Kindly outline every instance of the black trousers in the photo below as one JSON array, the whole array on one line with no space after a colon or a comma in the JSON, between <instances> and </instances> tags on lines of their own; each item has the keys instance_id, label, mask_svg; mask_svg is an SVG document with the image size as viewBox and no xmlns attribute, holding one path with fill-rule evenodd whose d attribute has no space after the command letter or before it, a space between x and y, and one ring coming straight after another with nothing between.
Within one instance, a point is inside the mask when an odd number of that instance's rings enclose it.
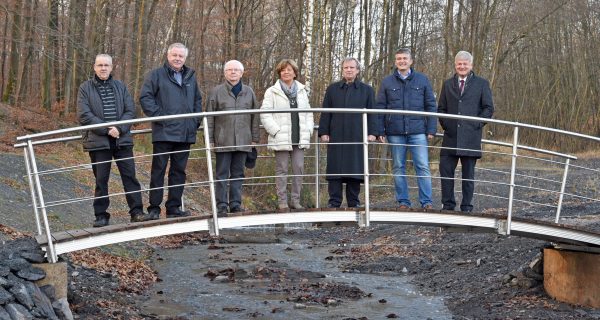
<instances>
[{"instance_id":1,"label":"black trousers","mask_svg":"<svg viewBox=\"0 0 600 320\"><path fill-rule=\"evenodd\" d=\"M346 199L348 207L358 207L360 204L359 197L361 180L350 178L340 178L338 179L328 179L328 185L329 199L328 206L336 208L341 206L343 199L343 183L346 183Z\"/></svg>"},{"instance_id":2,"label":"black trousers","mask_svg":"<svg viewBox=\"0 0 600 320\"><path fill-rule=\"evenodd\" d=\"M168 197L165 205L167 212L171 212L175 211L181 207L184 187L183 186L186 180L186 173L185 171L189 157L190 143L168 142L153 142L153 153L150 185L149 200L149 204L148 211L152 210L159 209L163 199L163 194L164 178L167 166L170 159L170 166L168 176ZM167 154L159 154L166 152L175 152Z\"/></svg>"},{"instance_id":3,"label":"black trousers","mask_svg":"<svg viewBox=\"0 0 600 320\"><path fill-rule=\"evenodd\" d=\"M90 151L89 155L92 163L92 167L96 182L95 189L95 198L93 202L94 212L97 217L111 217L107 211L110 201L107 196L109 191L108 186L111 171L112 159L121 161L116 161L125 192L134 192L125 194L129 209L130 214L142 212L143 208L141 193L140 194L141 186L136 177L135 168L135 164L133 159L122 160L119 159L129 158L133 157L132 147L123 147L118 149L116 148L106 150Z\"/></svg>"},{"instance_id":4,"label":"black trousers","mask_svg":"<svg viewBox=\"0 0 600 320\"><path fill-rule=\"evenodd\" d=\"M230 152L216 152L216 180L226 180L216 182L216 199L218 207L228 207L233 208L241 205L242 199L242 186L243 182L246 158L248 154L247 152L239 151L234 151Z\"/></svg>"},{"instance_id":5,"label":"black trousers","mask_svg":"<svg viewBox=\"0 0 600 320\"><path fill-rule=\"evenodd\" d=\"M475 166L477 161L477 157L440 155L440 160L439 167L441 179L442 201L443 209L448 210L454 210L456 203L454 193L454 174L459 160L460 160L462 169L462 199L460 207L462 211L472 211L473 207L472 202L474 190L474 184Z\"/></svg>"}]
</instances>

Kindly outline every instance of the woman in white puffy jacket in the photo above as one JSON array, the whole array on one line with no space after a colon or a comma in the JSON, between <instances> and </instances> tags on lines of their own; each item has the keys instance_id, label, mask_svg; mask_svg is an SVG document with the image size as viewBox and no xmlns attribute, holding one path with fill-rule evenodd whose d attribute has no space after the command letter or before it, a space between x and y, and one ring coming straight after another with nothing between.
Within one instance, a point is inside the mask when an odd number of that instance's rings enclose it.
<instances>
[{"instance_id":1,"label":"woman in white puffy jacket","mask_svg":"<svg viewBox=\"0 0 600 320\"><path fill-rule=\"evenodd\" d=\"M313 116L312 112L292 112L288 113L264 113L260 115L261 122L268 134L268 149L275 151L276 170L276 186L279 209L304 209L300 203L300 196L304 171L304 150L310 148L310 141L314 126ZM279 80L265 92L261 110L267 110L310 109L307 91L304 85L294 79L298 77L299 70L295 61L291 59L284 59L277 64L275 72ZM291 187L291 200L288 208L287 185L287 177L290 155L293 175Z\"/></svg>"}]
</instances>

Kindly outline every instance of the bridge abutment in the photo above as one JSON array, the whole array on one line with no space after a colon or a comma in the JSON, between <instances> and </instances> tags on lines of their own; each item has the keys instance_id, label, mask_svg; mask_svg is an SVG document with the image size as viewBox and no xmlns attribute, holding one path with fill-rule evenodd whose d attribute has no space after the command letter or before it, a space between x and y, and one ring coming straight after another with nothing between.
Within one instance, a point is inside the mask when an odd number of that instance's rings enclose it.
<instances>
[{"instance_id":1,"label":"bridge abutment","mask_svg":"<svg viewBox=\"0 0 600 320\"><path fill-rule=\"evenodd\" d=\"M600 308L600 254L596 253L571 251L552 248L545 248L544 253L544 288L549 295L557 300L569 303L596 308Z\"/></svg>"}]
</instances>

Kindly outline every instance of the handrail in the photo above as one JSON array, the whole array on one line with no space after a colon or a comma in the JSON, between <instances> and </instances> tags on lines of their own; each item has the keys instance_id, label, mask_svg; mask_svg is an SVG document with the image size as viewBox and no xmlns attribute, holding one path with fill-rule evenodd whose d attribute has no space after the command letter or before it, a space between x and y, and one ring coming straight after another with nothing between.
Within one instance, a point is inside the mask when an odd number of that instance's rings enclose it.
<instances>
[{"instance_id":1,"label":"handrail","mask_svg":"<svg viewBox=\"0 0 600 320\"><path fill-rule=\"evenodd\" d=\"M74 135L63 137L54 136L113 126L179 119L194 118L201 118L202 124L199 131L203 132L204 147L189 150L203 152L207 155L201 159L207 160L208 181L198 181L167 187L188 186L195 187L208 185L210 189L212 214L211 231L218 236L219 230L215 198L215 183L223 180L215 180L212 174L212 154L220 148L210 146L207 117L248 114L277 113L288 113L295 112L361 114L363 127L362 141L347 143L327 143L327 145L352 144L363 146L364 172L364 193L365 205L359 215L358 221L360 226L370 226L370 210L371 187L378 187L371 179L380 175L369 171L369 146L377 144L367 141L368 116L374 114L392 114L424 116L499 124L513 127L512 143L483 139L482 143L511 148L513 152L503 152L483 150L481 152L511 157L511 164L510 173L510 182L460 179L464 181L474 181L509 186L507 223L504 233L510 234L514 202L521 202L557 208L555 220L558 223L563 202L563 196L567 195L596 201L600 200L565 192L569 167L574 168L570 160L577 160L577 156L519 144L519 133L521 128L540 130L600 142L600 138L579 133L503 120L416 111L378 109L334 109L313 108L309 109L259 110L261 109L205 112L134 119L68 128L32 134L18 137L14 148L24 148L28 178L30 182L32 199L38 225L38 234L42 232L38 209L40 209L48 239L51 261L55 261L46 208L95 198L91 197L45 201L39 178L43 175L65 172L65 168L37 171L33 146L45 144L66 142L81 139L81 135ZM546 188L526 186L515 181L515 177L538 178L517 173L517 159L532 159L564 165L561 181L539 178L547 182L561 183L559 192ZM558 195L558 205L556 206L515 198L515 188L531 189ZM308 144L316 146L314 155L305 156L314 159L314 182L316 192L315 207L319 207L320 179L329 175L319 172L320 161L319 147L324 144L315 141ZM563 158L564 162L540 158L519 154L521 150ZM150 134L151 129L131 130L132 134ZM247 177L242 180L273 178L277 176ZM88 165L66 167L74 170ZM106 197L128 193L122 192L108 195ZM433 149L441 149L446 147L428 146ZM154 155L134 156L134 158L149 157ZM418 177L407 173L406 177ZM141 192L151 190L145 187ZM458 150L467 150L469 149L451 148ZM303 176L312 176L313 174L304 174ZM439 177L439 179L456 179Z\"/></svg>"},{"instance_id":2,"label":"handrail","mask_svg":"<svg viewBox=\"0 0 600 320\"><path fill-rule=\"evenodd\" d=\"M247 110L219 111L193 113L152 117L148 117L110 122L62 129L33 134L16 137L17 141L23 141L72 132L102 128L113 126L170 120L216 116L238 115L245 114L278 113L288 113L292 112L303 113L335 113L398 114L403 115L434 116L438 118L452 119L490 123L499 124L521 128L526 128L562 134L566 135L600 142L600 137L593 136L575 132L541 126L509 121L468 116L429 112L402 110L378 109L359 109L325 108L310 108L312 109L266 110L257 109Z\"/></svg>"}]
</instances>

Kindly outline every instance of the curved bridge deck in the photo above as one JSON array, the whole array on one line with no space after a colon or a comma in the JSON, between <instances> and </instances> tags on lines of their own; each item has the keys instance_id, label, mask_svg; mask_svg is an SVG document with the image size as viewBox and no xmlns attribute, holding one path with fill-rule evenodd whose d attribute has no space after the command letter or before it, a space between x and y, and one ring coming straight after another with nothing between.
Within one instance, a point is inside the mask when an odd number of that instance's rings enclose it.
<instances>
[{"instance_id":1,"label":"curved bridge deck","mask_svg":"<svg viewBox=\"0 0 600 320\"><path fill-rule=\"evenodd\" d=\"M114 225L98 228L90 228L52 233L54 247L57 255L84 249L129 241L183 233L201 231L213 232L214 221L212 215L170 219L163 219L145 222ZM370 209L370 224L401 224L444 227L463 232L488 232L506 234L507 216L477 213L465 214L453 211L423 210ZM248 212L232 214L225 218L218 218L218 228L223 229L250 226L260 226L276 224L305 223L319 223L364 226L364 209L327 209L314 209L294 210L284 213L262 212ZM549 222L512 218L510 234L520 236L579 246L588 247L586 251L600 252L600 234L579 228ZM48 240L45 234L35 237L42 247L47 247Z\"/></svg>"}]
</instances>

